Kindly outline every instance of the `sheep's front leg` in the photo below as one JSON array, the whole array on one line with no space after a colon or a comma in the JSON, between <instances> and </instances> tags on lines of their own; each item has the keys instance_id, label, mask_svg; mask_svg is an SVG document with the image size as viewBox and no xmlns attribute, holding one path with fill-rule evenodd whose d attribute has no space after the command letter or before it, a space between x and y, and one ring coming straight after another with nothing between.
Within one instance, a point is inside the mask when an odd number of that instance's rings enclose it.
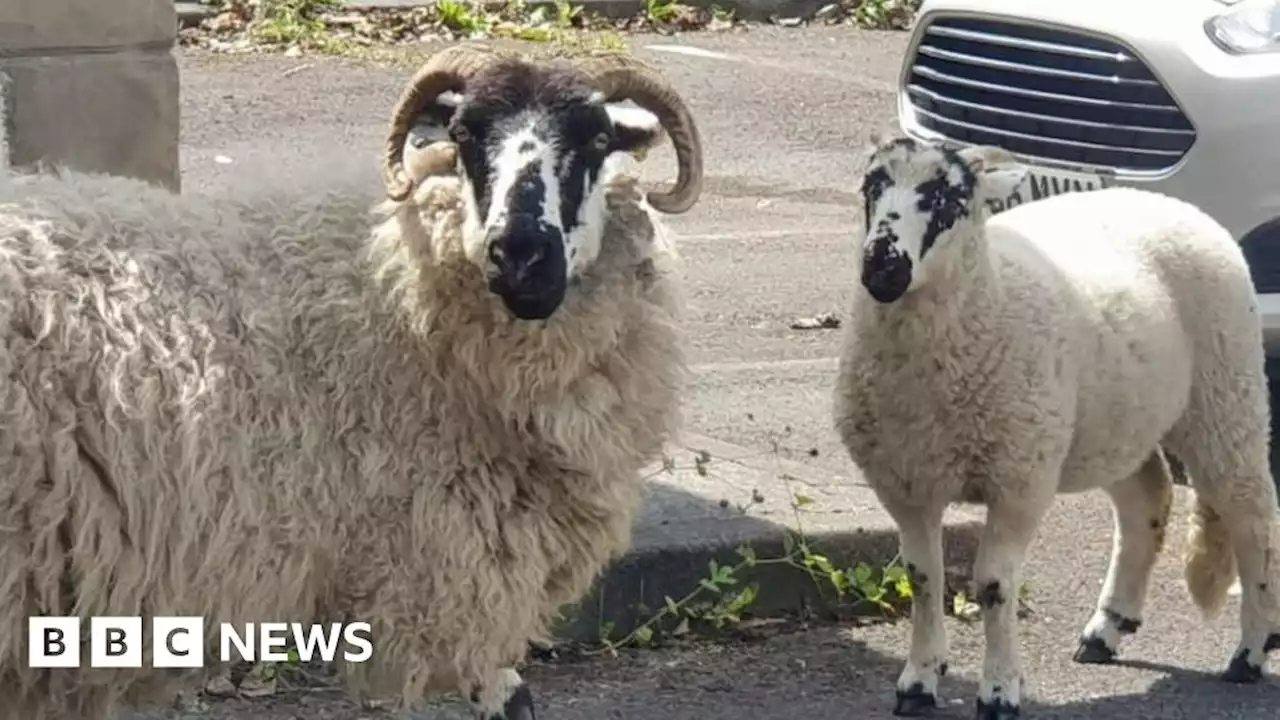
<instances>
[{"instance_id":1,"label":"sheep's front leg","mask_svg":"<svg viewBox=\"0 0 1280 720\"><path fill-rule=\"evenodd\" d=\"M942 519L944 506L908 507L886 502L885 507L898 525L901 555L912 581L912 638L907 662L897 682L894 715L911 717L929 714L937 705L938 681L947 671L948 644L944 622L944 605L945 583L942 542Z\"/></svg>"},{"instance_id":2,"label":"sheep's front leg","mask_svg":"<svg viewBox=\"0 0 1280 720\"><path fill-rule=\"evenodd\" d=\"M1027 485L1022 485L1023 496L1004 495L988 503L988 513L974 568L974 585L978 602L982 608L986 642L983 673L976 705L976 720L1000 720L1019 716L1021 707L1023 678L1018 641L1017 596L1023 561L1041 520L1053 497L1051 491L1047 497L1027 497Z\"/></svg>"},{"instance_id":3,"label":"sheep's front leg","mask_svg":"<svg viewBox=\"0 0 1280 720\"><path fill-rule=\"evenodd\" d=\"M476 720L536 720L532 695L527 685L517 671L511 667L500 671L490 683L472 692L470 699Z\"/></svg>"}]
</instances>

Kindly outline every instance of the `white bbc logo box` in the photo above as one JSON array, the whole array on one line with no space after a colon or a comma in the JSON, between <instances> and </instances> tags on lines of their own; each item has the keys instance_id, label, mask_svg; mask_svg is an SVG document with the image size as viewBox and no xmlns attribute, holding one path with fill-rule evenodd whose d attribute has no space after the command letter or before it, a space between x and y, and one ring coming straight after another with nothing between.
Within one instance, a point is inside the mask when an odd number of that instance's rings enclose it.
<instances>
[{"instance_id":1,"label":"white bbc logo box","mask_svg":"<svg viewBox=\"0 0 1280 720\"><path fill-rule=\"evenodd\" d=\"M82 636L84 626L78 617L28 617L28 666L35 668L74 668L83 666L82 647L87 644L89 651L88 666L95 668L142 668L145 637L142 617L89 617L87 643ZM339 654L347 662L367 662L373 653L371 625L366 622L319 625L278 622L247 623L240 627L227 623L218 623L220 662L235 662L234 649L242 660L284 661L290 656L285 650L291 638L301 660L308 662L314 653L326 662L332 662ZM155 617L150 622L151 666L159 668L198 668L204 666L204 620L199 617ZM359 650L339 649L343 643Z\"/></svg>"},{"instance_id":2,"label":"white bbc logo box","mask_svg":"<svg viewBox=\"0 0 1280 720\"><path fill-rule=\"evenodd\" d=\"M89 666L101 668L142 668L142 649L145 642L142 617L91 617L88 626ZM72 668L81 666L81 620L77 617L29 617L28 632L29 666L35 668ZM203 666L204 619L200 617L155 617L151 624L152 666L160 668L194 668Z\"/></svg>"}]
</instances>

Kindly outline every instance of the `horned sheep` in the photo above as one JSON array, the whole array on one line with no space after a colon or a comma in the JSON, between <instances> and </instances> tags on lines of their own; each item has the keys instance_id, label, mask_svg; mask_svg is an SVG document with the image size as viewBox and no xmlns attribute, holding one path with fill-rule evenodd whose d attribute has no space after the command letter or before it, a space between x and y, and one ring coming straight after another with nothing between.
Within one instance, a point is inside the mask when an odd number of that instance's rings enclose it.
<instances>
[{"instance_id":1,"label":"horned sheep","mask_svg":"<svg viewBox=\"0 0 1280 720\"><path fill-rule=\"evenodd\" d=\"M372 625L373 658L347 672L351 687L411 704L427 695L463 691L481 718L533 720L533 696L514 668L564 604L579 600L606 562L625 547L642 488L640 473L675 430L685 372L678 257L657 214L686 212L700 194L702 165L699 131L682 97L648 67L622 57L599 56L572 65L538 64L463 44L435 53L411 80L394 111L383 160L387 197L370 216L370 199L334 193L298 198L217 199L169 193L134 180L63 171L0 179L0 422L5 481L0 486L0 718L103 720L114 708L170 701L174 671L151 669L149 643L141 669L28 668L25 642L28 616L200 616L212 651L218 646L214 622L365 621ZM628 162L666 137L674 146L679 176L672 190L643 195ZM443 131L428 167L406 170L405 140L414 122Z\"/></svg>"},{"instance_id":2,"label":"horned sheep","mask_svg":"<svg viewBox=\"0 0 1280 720\"><path fill-rule=\"evenodd\" d=\"M1115 546L1095 612L1084 628L1074 660L1100 664L1114 659L1121 638L1138 630L1154 564L1164 541L1172 494L1165 449L1184 461L1197 499L1184 575L1193 601L1207 614L1217 614L1237 573L1241 583L1240 641L1222 677L1235 683L1259 680L1268 651L1280 646L1276 567L1276 491L1268 466L1269 412L1257 299L1240 249L1227 230L1189 203L1147 191L1119 187L1040 199L991 216L986 201L1006 197L1026 178L1027 168L998 147L952 148L900 137L876 143L862 180L865 233L860 255L861 289L853 303L834 396L834 422L843 443L898 526L903 557L914 584L910 653L897 682L896 715L920 715L934 708L939 676L947 671L948 643L943 622L942 517L951 502L983 503L988 511L972 574L986 629L986 655L975 708L978 720L1016 717L1024 698L1014 597L1029 545L1056 495L1101 488L1113 502Z\"/></svg>"}]
</instances>

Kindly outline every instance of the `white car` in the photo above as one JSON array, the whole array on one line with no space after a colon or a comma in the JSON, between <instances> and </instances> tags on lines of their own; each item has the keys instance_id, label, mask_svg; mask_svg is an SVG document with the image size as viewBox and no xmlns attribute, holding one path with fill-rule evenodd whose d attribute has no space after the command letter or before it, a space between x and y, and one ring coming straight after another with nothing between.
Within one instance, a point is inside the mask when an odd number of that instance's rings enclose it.
<instances>
[{"instance_id":1,"label":"white car","mask_svg":"<svg viewBox=\"0 0 1280 720\"><path fill-rule=\"evenodd\" d=\"M1033 167L1030 182L994 210L1047 195L1119 184L1148 188L1191 201L1216 218L1241 241L1261 300L1273 415L1272 466L1280 476L1280 401L1280 130L1280 0L924 0L913 26L899 81L898 114L901 129L910 136L960 145L987 144L1002 146Z\"/></svg>"}]
</instances>

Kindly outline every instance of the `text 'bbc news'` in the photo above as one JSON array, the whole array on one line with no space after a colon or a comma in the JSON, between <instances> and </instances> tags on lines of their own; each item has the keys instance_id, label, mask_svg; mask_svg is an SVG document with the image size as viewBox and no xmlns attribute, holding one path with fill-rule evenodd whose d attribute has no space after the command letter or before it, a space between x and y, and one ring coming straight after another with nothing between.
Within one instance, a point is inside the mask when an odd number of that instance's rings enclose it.
<instances>
[{"instance_id":1,"label":"text 'bbc news'","mask_svg":"<svg viewBox=\"0 0 1280 720\"><path fill-rule=\"evenodd\" d=\"M291 654L285 649L292 645L300 661L307 662L315 658L331 663L339 658L356 663L368 661L373 651L370 626L367 622L319 624L267 622L246 624L219 623L219 659L222 663L241 661L288 661ZM141 668L144 644L143 617L91 617L89 624L89 668ZM205 667L205 620L200 617L153 617L151 623L152 666L159 668L192 668ZM28 618L29 666L35 668L81 668L81 618L37 616Z\"/></svg>"}]
</instances>

